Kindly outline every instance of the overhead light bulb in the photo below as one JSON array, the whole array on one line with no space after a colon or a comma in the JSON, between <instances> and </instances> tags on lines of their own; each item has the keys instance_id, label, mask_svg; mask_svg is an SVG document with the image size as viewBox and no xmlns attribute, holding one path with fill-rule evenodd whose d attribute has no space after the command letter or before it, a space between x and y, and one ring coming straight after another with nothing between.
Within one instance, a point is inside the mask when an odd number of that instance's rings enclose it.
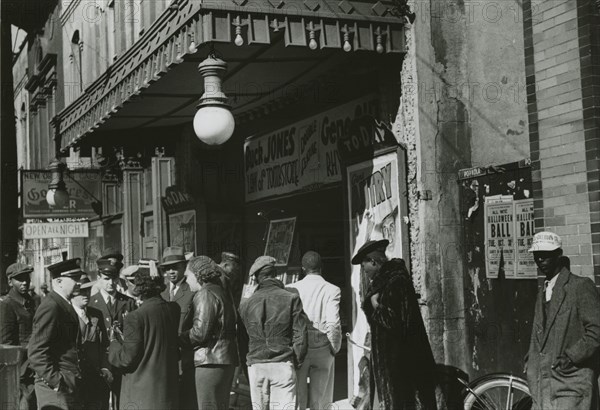
<instances>
[{"instance_id":1,"label":"overhead light bulb","mask_svg":"<svg viewBox=\"0 0 600 410\"><path fill-rule=\"evenodd\" d=\"M241 34L237 34L235 38L234 43L237 46L242 46L244 44L244 40Z\"/></svg>"},{"instance_id":2,"label":"overhead light bulb","mask_svg":"<svg viewBox=\"0 0 600 410\"><path fill-rule=\"evenodd\" d=\"M312 50L316 50L318 46L318 45L315 39L313 37L309 42L309 48Z\"/></svg>"},{"instance_id":3,"label":"overhead light bulb","mask_svg":"<svg viewBox=\"0 0 600 410\"><path fill-rule=\"evenodd\" d=\"M196 136L205 143L211 145L219 145L225 143L233 134L235 127L235 120L230 110L230 107L227 102L227 97L222 90L221 77L226 71L227 65L223 60L211 55L201 63L198 68L200 73L204 78L204 93L200 99L198 106L198 110L194 116L193 125Z\"/></svg>"},{"instance_id":4,"label":"overhead light bulb","mask_svg":"<svg viewBox=\"0 0 600 410\"><path fill-rule=\"evenodd\" d=\"M57 208L62 208L68 204L69 200L69 195L67 191L62 189L48 189L46 196L46 200L48 204L52 207Z\"/></svg>"}]
</instances>

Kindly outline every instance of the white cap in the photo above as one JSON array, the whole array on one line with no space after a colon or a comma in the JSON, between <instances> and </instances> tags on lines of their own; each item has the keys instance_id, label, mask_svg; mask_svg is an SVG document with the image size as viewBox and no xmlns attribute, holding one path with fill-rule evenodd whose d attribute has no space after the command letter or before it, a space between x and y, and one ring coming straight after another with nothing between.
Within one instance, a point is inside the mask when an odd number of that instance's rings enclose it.
<instances>
[{"instance_id":1,"label":"white cap","mask_svg":"<svg viewBox=\"0 0 600 410\"><path fill-rule=\"evenodd\" d=\"M541 251L552 251L558 249L562 247L562 241L559 235L552 232L545 231L534 234L532 246L528 251L530 252Z\"/></svg>"}]
</instances>

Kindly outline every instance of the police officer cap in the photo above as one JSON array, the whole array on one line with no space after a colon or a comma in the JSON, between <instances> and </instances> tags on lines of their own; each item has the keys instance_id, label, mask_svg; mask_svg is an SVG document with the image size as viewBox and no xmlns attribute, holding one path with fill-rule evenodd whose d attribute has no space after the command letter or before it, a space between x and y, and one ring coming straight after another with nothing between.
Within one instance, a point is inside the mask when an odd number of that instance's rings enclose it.
<instances>
[{"instance_id":1,"label":"police officer cap","mask_svg":"<svg viewBox=\"0 0 600 410\"><path fill-rule=\"evenodd\" d=\"M123 264L115 258L107 258L103 259L99 259L96 261L98 268L98 273L102 274L109 277L117 277L121 268L123 267Z\"/></svg>"},{"instance_id":2,"label":"police officer cap","mask_svg":"<svg viewBox=\"0 0 600 410\"><path fill-rule=\"evenodd\" d=\"M50 273L52 279L63 277L69 277L78 280L84 272L80 268L81 258L73 258L53 264L47 267Z\"/></svg>"}]
</instances>

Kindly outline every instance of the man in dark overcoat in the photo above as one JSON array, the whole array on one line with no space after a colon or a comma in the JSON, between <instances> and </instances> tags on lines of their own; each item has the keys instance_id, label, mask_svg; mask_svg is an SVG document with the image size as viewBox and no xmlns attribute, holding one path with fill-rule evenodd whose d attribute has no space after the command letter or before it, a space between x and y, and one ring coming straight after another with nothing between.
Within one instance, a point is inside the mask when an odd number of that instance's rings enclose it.
<instances>
[{"instance_id":1,"label":"man in dark overcoat","mask_svg":"<svg viewBox=\"0 0 600 410\"><path fill-rule=\"evenodd\" d=\"M362 306L370 326L372 347L372 357L370 394L373 408L401 410L417 409L430 410L436 409L434 375L435 363L422 318L412 280L402 259L388 260L384 252L390 241L387 240L365 242L352 259L352 264L361 264L362 274L366 275L369 283ZM374 403L375 389L380 403Z\"/></svg>"},{"instance_id":2,"label":"man in dark overcoat","mask_svg":"<svg viewBox=\"0 0 600 410\"><path fill-rule=\"evenodd\" d=\"M19 346L26 348L31 337L34 313L39 305L39 301L33 298L28 291L30 286L32 267L21 263L14 263L8 267L6 273L10 288L8 295L0 303L0 344ZM36 404L34 388L34 374L29 365L29 361L24 353L21 364L20 377L20 409L36 409Z\"/></svg>"},{"instance_id":3,"label":"man in dark overcoat","mask_svg":"<svg viewBox=\"0 0 600 410\"><path fill-rule=\"evenodd\" d=\"M133 293L142 300L140 307L125 317L122 335L115 325L109 333L110 342L109 351L109 362L123 373L120 402L120 409L169 410L179 409L178 368L178 323L181 311L177 304L165 301L160 295L165 287L163 280L152 260L147 267L140 267L134 277L135 287Z\"/></svg>"},{"instance_id":4,"label":"man in dark overcoat","mask_svg":"<svg viewBox=\"0 0 600 410\"><path fill-rule=\"evenodd\" d=\"M597 383L600 340L600 297L593 283L590 279L577 276L571 273L562 261L562 240L557 234L550 232L540 232L534 235L532 246L529 251L533 252L534 258L539 270L546 278L537 298L527 364L527 378L533 401L533 408L539 410L589 410L598 408L598 387Z\"/></svg>"},{"instance_id":5,"label":"man in dark overcoat","mask_svg":"<svg viewBox=\"0 0 600 410\"><path fill-rule=\"evenodd\" d=\"M33 332L28 347L30 366L36 374L35 391L39 409L49 407L55 409L82 409L81 394L81 371L79 365L79 319L70 301L78 281L83 273L80 268L80 258L65 260L47 267L52 278L52 291L43 300L34 317L33 326Z\"/></svg>"}]
</instances>

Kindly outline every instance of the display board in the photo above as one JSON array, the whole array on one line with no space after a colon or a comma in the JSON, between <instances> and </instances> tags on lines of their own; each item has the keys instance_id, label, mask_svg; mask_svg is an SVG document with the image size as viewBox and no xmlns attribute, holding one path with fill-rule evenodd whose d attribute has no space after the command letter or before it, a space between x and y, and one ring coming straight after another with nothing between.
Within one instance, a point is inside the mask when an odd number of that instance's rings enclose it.
<instances>
[{"instance_id":1,"label":"display board","mask_svg":"<svg viewBox=\"0 0 600 410\"><path fill-rule=\"evenodd\" d=\"M471 168L459 171L459 176L463 238L461 242L465 272L463 280L467 345L465 351L470 355L467 361L472 366L465 370L472 377L498 372L521 373L524 364L523 360L528 348L535 300L538 288L536 267L528 250L534 233L531 170L527 160L496 166Z\"/></svg>"}]
</instances>

